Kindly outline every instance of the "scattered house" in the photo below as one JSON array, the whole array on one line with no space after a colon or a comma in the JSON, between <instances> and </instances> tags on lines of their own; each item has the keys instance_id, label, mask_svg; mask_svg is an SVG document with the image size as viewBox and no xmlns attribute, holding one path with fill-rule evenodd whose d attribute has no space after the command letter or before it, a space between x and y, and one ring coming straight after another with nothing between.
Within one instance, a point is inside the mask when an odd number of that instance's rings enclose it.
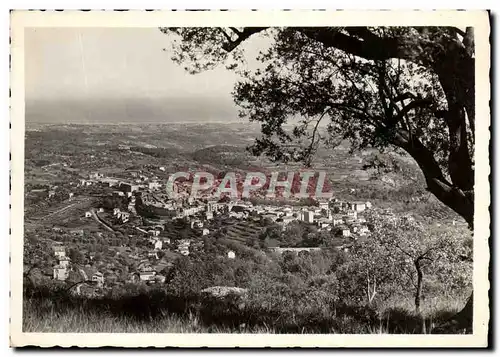
<instances>
[{"instance_id":1,"label":"scattered house","mask_svg":"<svg viewBox=\"0 0 500 357\"><path fill-rule=\"evenodd\" d=\"M119 208L114 208L113 210L113 214L114 216L118 215L121 211Z\"/></svg>"},{"instance_id":2,"label":"scattered house","mask_svg":"<svg viewBox=\"0 0 500 357\"><path fill-rule=\"evenodd\" d=\"M104 212L104 208L103 207L99 207L101 208L98 208L98 213L100 213Z\"/></svg>"},{"instance_id":3,"label":"scattered house","mask_svg":"<svg viewBox=\"0 0 500 357\"><path fill-rule=\"evenodd\" d=\"M103 274L99 272L95 272L92 276L91 280L95 282L96 282L98 287L103 287L104 285L104 278Z\"/></svg>"},{"instance_id":4,"label":"scattered house","mask_svg":"<svg viewBox=\"0 0 500 357\"><path fill-rule=\"evenodd\" d=\"M74 193L72 192L71 192L68 194L69 198L70 199L74 197Z\"/></svg>"},{"instance_id":5,"label":"scattered house","mask_svg":"<svg viewBox=\"0 0 500 357\"><path fill-rule=\"evenodd\" d=\"M227 256L229 259L235 259L236 256L234 251L228 251Z\"/></svg>"},{"instance_id":6,"label":"scattered house","mask_svg":"<svg viewBox=\"0 0 500 357\"><path fill-rule=\"evenodd\" d=\"M153 280L156 274L156 272L152 270L150 271L143 271L139 272L139 279L142 281L149 281Z\"/></svg>"},{"instance_id":7,"label":"scattered house","mask_svg":"<svg viewBox=\"0 0 500 357\"><path fill-rule=\"evenodd\" d=\"M49 191L48 193L48 197L49 199L54 197L55 195L55 191Z\"/></svg>"},{"instance_id":8,"label":"scattered house","mask_svg":"<svg viewBox=\"0 0 500 357\"><path fill-rule=\"evenodd\" d=\"M99 179L103 177L103 175L97 172L93 172L89 174L89 179Z\"/></svg>"},{"instance_id":9,"label":"scattered house","mask_svg":"<svg viewBox=\"0 0 500 357\"><path fill-rule=\"evenodd\" d=\"M372 207L372 206L371 202L367 201L368 202L365 202L366 209L371 209Z\"/></svg>"},{"instance_id":10,"label":"scattered house","mask_svg":"<svg viewBox=\"0 0 500 357\"><path fill-rule=\"evenodd\" d=\"M330 221L328 219L324 218L321 218L317 220L318 227L324 229L322 228L326 228L330 225Z\"/></svg>"},{"instance_id":11,"label":"scattered house","mask_svg":"<svg viewBox=\"0 0 500 357\"><path fill-rule=\"evenodd\" d=\"M209 229L205 228L203 228L202 232L202 236L208 235L209 233Z\"/></svg>"},{"instance_id":12,"label":"scattered house","mask_svg":"<svg viewBox=\"0 0 500 357\"><path fill-rule=\"evenodd\" d=\"M69 275L68 269L59 265L58 265L53 268L53 278L56 280L65 281L68 277L68 273Z\"/></svg>"},{"instance_id":13,"label":"scattered house","mask_svg":"<svg viewBox=\"0 0 500 357\"><path fill-rule=\"evenodd\" d=\"M157 253L157 251L155 250L153 251L149 251L147 255L148 255L148 259L149 258L159 259Z\"/></svg>"},{"instance_id":14,"label":"scattered house","mask_svg":"<svg viewBox=\"0 0 500 357\"><path fill-rule=\"evenodd\" d=\"M366 203L364 202L354 202L350 205L351 210L358 212L363 212L366 208Z\"/></svg>"},{"instance_id":15,"label":"scattered house","mask_svg":"<svg viewBox=\"0 0 500 357\"><path fill-rule=\"evenodd\" d=\"M152 230L154 229L150 230L149 229L148 234L154 237L158 237L161 232L160 230Z\"/></svg>"},{"instance_id":16,"label":"scattered house","mask_svg":"<svg viewBox=\"0 0 500 357\"><path fill-rule=\"evenodd\" d=\"M54 255L59 258L67 256L66 255L65 246L55 246L53 247L54 253Z\"/></svg>"},{"instance_id":17,"label":"scattered house","mask_svg":"<svg viewBox=\"0 0 500 357\"><path fill-rule=\"evenodd\" d=\"M69 265L71 261L71 259L69 257L63 256L59 258L59 266L63 268L67 268Z\"/></svg>"},{"instance_id":18,"label":"scattered house","mask_svg":"<svg viewBox=\"0 0 500 357\"><path fill-rule=\"evenodd\" d=\"M355 219L357 218L357 211L353 210L349 211L346 214L347 217Z\"/></svg>"},{"instance_id":19,"label":"scattered house","mask_svg":"<svg viewBox=\"0 0 500 357\"><path fill-rule=\"evenodd\" d=\"M92 213L90 211L86 211L85 214L85 218L89 218L92 217Z\"/></svg>"},{"instance_id":20,"label":"scattered house","mask_svg":"<svg viewBox=\"0 0 500 357\"><path fill-rule=\"evenodd\" d=\"M191 242L190 240L179 240L177 250L183 255L189 255L189 249Z\"/></svg>"},{"instance_id":21,"label":"scattered house","mask_svg":"<svg viewBox=\"0 0 500 357\"><path fill-rule=\"evenodd\" d=\"M154 280L153 281L157 283L165 283L166 279L167 278L163 275L158 274L154 276Z\"/></svg>"},{"instance_id":22,"label":"scattered house","mask_svg":"<svg viewBox=\"0 0 500 357\"><path fill-rule=\"evenodd\" d=\"M301 212L302 216L302 221L306 222L307 223L313 223L314 221L314 212L309 210L306 210Z\"/></svg>"},{"instance_id":23,"label":"scattered house","mask_svg":"<svg viewBox=\"0 0 500 357\"><path fill-rule=\"evenodd\" d=\"M122 221L124 223L128 221L130 217L130 213L126 212L120 212L122 213L118 214L118 219L119 217Z\"/></svg>"},{"instance_id":24,"label":"scattered house","mask_svg":"<svg viewBox=\"0 0 500 357\"><path fill-rule=\"evenodd\" d=\"M165 167L161 166L160 168L159 166L159 170L163 172L167 171L166 170Z\"/></svg>"},{"instance_id":25,"label":"scattered house","mask_svg":"<svg viewBox=\"0 0 500 357\"><path fill-rule=\"evenodd\" d=\"M327 201L319 201L318 204L320 210L325 210L326 212L329 208L329 202Z\"/></svg>"},{"instance_id":26,"label":"scattered house","mask_svg":"<svg viewBox=\"0 0 500 357\"><path fill-rule=\"evenodd\" d=\"M344 223L342 216L338 215L334 215L332 218L332 225L335 227L340 225Z\"/></svg>"},{"instance_id":27,"label":"scattered house","mask_svg":"<svg viewBox=\"0 0 500 357\"><path fill-rule=\"evenodd\" d=\"M160 240L156 240L154 243L154 249L157 250L161 250L163 245L163 242Z\"/></svg>"},{"instance_id":28,"label":"scattered house","mask_svg":"<svg viewBox=\"0 0 500 357\"><path fill-rule=\"evenodd\" d=\"M284 207L282 211L285 217L291 217L293 213L292 209L289 207Z\"/></svg>"},{"instance_id":29,"label":"scattered house","mask_svg":"<svg viewBox=\"0 0 500 357\"><path fill-rule=\"evenodd\" d=\"M349 237L351 234L351 232L349 228L347 227L341 227L340 231L342 235L342 236L347 237Z\"/></svg>"}]
</instances>

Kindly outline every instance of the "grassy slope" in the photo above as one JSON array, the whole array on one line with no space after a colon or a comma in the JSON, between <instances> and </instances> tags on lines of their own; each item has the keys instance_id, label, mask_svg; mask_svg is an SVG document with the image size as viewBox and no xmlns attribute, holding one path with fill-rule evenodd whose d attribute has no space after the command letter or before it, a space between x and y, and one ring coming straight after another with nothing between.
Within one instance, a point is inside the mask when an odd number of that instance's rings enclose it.
<instances>
[{"instance_id":1,"label":"grassy slope","mask_svg":"<svg viewBox=\"0 0 500 357\"><path fill-rule=\"evenodd\" d=\"M397 301L380 308L380 312L377 318L370 321L362 318L363 313L369 315L372 311L353 310L343 307L339 307L334 316L330 316L325 320L321 319L301 326L292 321L275 321L250 325L243 315L232 320L230 325L223 325L212 320L203 318L203 313L195 312L174 313L161 309L152 316L145 318L135 317L123 311L106 311L99 308L89 308L78 304L58 305L51 299L44 298L40 299L25 298L23 313L23 332L54 332L91 333L102 332L125 333L336 333L375 334L379 333L412 334L431 333L431 329L446 320L459 311L463 304L456 299L448 300L441 298L435 301L425 303L422 310L422 316L426 319L423 326L421 318L417 317L409 301ZM449 333L461 333L464 331L449 331Z\"/></svg>"}]
</instances>

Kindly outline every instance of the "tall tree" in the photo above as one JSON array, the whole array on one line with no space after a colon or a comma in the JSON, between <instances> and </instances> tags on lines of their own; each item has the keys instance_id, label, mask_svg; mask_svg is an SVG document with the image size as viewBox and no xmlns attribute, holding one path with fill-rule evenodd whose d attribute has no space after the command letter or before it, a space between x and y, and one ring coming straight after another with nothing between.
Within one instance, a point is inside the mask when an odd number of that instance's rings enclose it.
<instances>
[{"instance_id":1,"label":"tall tree","mask_svg":"<svg viewBox=\"0 0 500 357\"><path fill-rule=\"evenodd\" d=\"M222 62L243 76L236 86L233 97L241 109L241 115L262 124L262 135L251 148L255 154L266 154L276 160L300 160L308 164L319 143L333 145L338 135L350 140L355 148L370 146L384 148L390 145L405 151L415 159L425 176L428 189L442 202L453 209L472 226L474 213L474 108L474 37L472 28L429 27L255 28L233 28L161 28L164 33L174 33L180 36L180 41L174 42L174 60L185 65L188 71L195 73L212 68ZM244 41L258 34L267 37L266 48L262 49L256 59L262 64L255 71L244 68ZM320 122L330 119L326 125L327 136L322 132ZM289 123L292 118L296 119L292 130L287 130L284 124Z\"/></svg>"},{"instance_id":2,"label":"tall tree","mask_svg":"<svg viewBox=\"0 0 500 357\"><path fill-rule=\"evenodd\" d=\"M251 148L253 154L265 154L275 160L283 161L294 160L310 164L312 155L320 144L334 146L339 136L350 141L353 148L374 147L382 149L390 146L408 153L417 163L425 176L427 187L439 200L462 216L472 228L474 213L474 182L475 74L474 37L473 28L437 27L294 27L276 28L250 27L244 28L230 27L226 28L161 28L162 32L178 35L173 47L173 60L184 65L189 72L195 73L212 68L224 61L227 68L238 72L242 79L237 83L233 94L242 116L261 123L261 137L257 138ZM244 54L247 40L255 35L266 38L257 58L258 66L249 70Z\"/></svg>"}]
</instances>

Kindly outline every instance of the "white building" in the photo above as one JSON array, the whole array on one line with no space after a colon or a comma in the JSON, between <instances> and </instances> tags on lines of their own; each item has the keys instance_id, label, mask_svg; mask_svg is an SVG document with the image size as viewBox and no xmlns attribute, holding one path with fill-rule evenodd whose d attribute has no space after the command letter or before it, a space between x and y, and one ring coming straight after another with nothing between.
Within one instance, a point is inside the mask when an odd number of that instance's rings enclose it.
<instances>
[{"instance_id":1,"label":"white building","mask_svg":"<svg viewBox=\"0 0 500 357\"><path fill-rule=\"evenodd\" d=\"M227 256L229 259L235 259L236 255L235 257L235 252L233 251L228 251Z\"/></svg>"},{"instance_id":2,"label":"white building","mask_svg":"<svg viewBox=\"0 0 500 357\"><path fill-rule=\"evenodd\" d=\"M357 218L357 211L353 210L355 211L349 211L346 213L347 217L355 219Z\"/></svg>"},{"instance_id":3,"label":"white building","mask_svg":"<svg viewBox=\"0 0 500 357\"><path fill-rule=\"evenodd\" d=\"M59 258L64 257L66 256L65 251L65 247L63 246L54 246L53 248L55 257Z\"/></svg>"},{"instance_id":4,"label":"white building","mask_svg":"<svg viewBox=\"0 0 500 357\"><path fill-rule=\"evenodd\" d=\"M95 282L96 282L98 287L103 287L104 283L104 277L102 273L98 272L97 272L93 274L91 280Z\"/></svg>"},{"instance_id":5,"label":"white building","mask_svg":"<svg viewBox=\"0 0 500 357\"><path fill-rule=\"evenodd\" d=\"M149 182L148 187L152 190L156 190L161 188L161 183L157 181L151 181L153 182Z\"/></svg>"},{"instance_id":6,"label":"white building","mask_svg":"<svg viewBox=\"0 0 500 357\"><path fill-rule=\"evenodd\" d=\"M69 273L67 268L59 265L53 268L53 278L56 280L65 281L68 277L68 275Z\"/></svg>"},{"instance_id":7,"label":"white building","mask_svg":"<svg viewBox=\"0 0 500 357\"><path fill-rule=\"evenodd\" d=\"M366 203L364 202L354 202L350 205L352 210L358 212L363 212L366 208Z\"/></svg>"},{"instance_id":8,"label":"white building","mask_svg":"<svg viewBox=\"0 0 500 357\"><path fill-rule=\"evenodd\" d=\"M302 212L302 220L305 222L309 223L313 223L314 221L314 212L309 210L307 210Z\"/></svg>"},{"instance_id":9,"label":"white building","mask_svg":"<svg viewBox=\"0 0 500 357\"><path fill-rule=\"evenodd\" d=\"M67 268L69 266L70 262L71 261L69 257L63 256L64 257L60 257L59 262L59 266L63 268Z\"/></svg>"},{"instance_id":10,"label":"white building","mask_svg":"<svg viewBox=\"0 0 500 357\"><path fill-rule=\"evenodd\" d=\"M341 231L342 235L342 236L347 237L349 237L351 234L350 230L348 229L350 228L345 227L344 229L343 227Z\"/></svg>"},{"instance_id":11,"label":"white building","mask_svg":"<svg viewBox=\"0 0 500 357\"><path fill-rule=\"evenodd\" d=\"M154 243L154 249L157 250L161 250L163 245L163 242L160 240L156 240Z\"/></svg>"},{"instance_id":12,"label":"white building","mask_svg":"<svg viewBox=\"0 0 500 357\"><path fill-rule=\"evenodd\" d=\"M319 201L318 204L320 210L328 210L329 208L329 202L327 201Z\"/></svg>"}]
</instances>

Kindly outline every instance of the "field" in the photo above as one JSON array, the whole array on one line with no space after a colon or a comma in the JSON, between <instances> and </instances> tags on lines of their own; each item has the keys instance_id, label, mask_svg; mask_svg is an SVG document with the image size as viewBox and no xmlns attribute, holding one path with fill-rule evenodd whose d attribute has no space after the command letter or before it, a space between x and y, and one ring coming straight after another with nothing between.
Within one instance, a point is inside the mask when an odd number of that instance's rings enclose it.
<instances>
[{"instance_id":1,"label":"field","mask_svg":"<svg viewBox=\"0 0 500 357\"><path fill-rule=\"evenodd\" d=\"M225 236L228 240L232 240L237 241L244 244L249 240L247 239L253 239L258 238L259 234L262 232L262 228L258 226L258 222L248 221L241 221L234 220L234 222L228 224L227 232Z\"/></svg>"}]
</instances>

